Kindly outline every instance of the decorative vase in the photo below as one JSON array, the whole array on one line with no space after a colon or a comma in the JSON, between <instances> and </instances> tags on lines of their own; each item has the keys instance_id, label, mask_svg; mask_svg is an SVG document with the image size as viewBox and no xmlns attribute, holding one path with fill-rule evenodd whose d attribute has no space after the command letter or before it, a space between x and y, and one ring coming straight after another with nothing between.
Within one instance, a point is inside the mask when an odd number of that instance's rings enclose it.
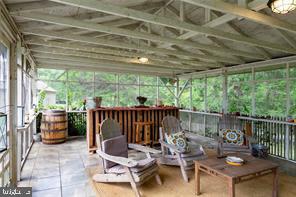
<instances>
[{"instance_id":1,"label":"decorative vase","mask_svg":"<svg viewBox=\"0 0 296 197\"><path fill-rule=\"evenodd\" d=\"M147 100L147 98L145 97L139 96L136 98L141 106L144 106L144 104Z\"/></svg>"}]
</instances>

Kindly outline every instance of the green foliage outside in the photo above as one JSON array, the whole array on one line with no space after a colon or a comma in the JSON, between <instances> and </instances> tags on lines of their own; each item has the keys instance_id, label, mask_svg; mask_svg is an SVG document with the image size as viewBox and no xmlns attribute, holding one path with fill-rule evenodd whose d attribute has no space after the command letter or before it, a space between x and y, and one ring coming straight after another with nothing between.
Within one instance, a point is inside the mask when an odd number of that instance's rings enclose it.
<instances>
[{"instance_id":1,"label":"green foliage outside","mask_svg":"<svg viewBox=\"0 0 296 197\"><path fill-rule=\"evenodd\" d=\"M116 106L119 98L119 106L131 106L138 105L136 98L138 96L144 96L148 98L146 105L154 105L157 97L157 77L149 76L141 76L129 74L115 74L74 71L70 71L43 69L38 69L38 77L57 91L57 102L58 106L47 106L50 107L59 107L64 106L68 98L68 104L70 109L75 110L82 108L82 102L85 97L101 96L103 99L102 106ZM256 114L262 116L286 116L286 107L287 97L290 96L291 108L288 115L296 116L296 70L293 66L290 70L290 92L287 96L286 88L287 83L286 78L286 69L279 69L268 71L263 71L257 70L255 73L255 93L254 98L255 100ZM222 89L223 78L220 76L215 77L208 77L206 82L205 78L197 79L192 80L192 108L199 111L205 111L205 94L207 91L207 110L213 112L221 112L223 96ZM228 112L239 112L242 114L250 115L252 111L252 75L250 71L242 74L234 74L228 75L228 93ZM175 79L164 78L160 77L159 84L159 97L165 105L175 105L175 98L173 94L176 90L176 86ZM190 83L184 90L180 98L180 105L186 109L190 109ZM180 80L179 85L181 90L185 84L186 80ZM205 90L205 84L207 81L207 90ZM68 83L65 82L68 77ZM68 84L68 92L66 91ZM119 82L117 86L117 79Z\"/></svg>"},{"instance_id":2,"label":"green foliage outside","mask_svg":"<svg viewBox=\"0 0 296 197\"><path fill-rule=\"evenodd\" d=\"M42 90L41 92L40 90L38 97L39 95L38 102L38 103L36 111L37 112L43 109L44 107L44 101L46 96L46 92Z\"/></svg>"},{"instance_id":3,"label":"green foliage outside","mask_svg":"<svg viewBox=\"0 0 296 197\"><path fill-rule=\"evenodd\" d=\"M70 71L45 69L38 69L38 79L42 80L50 87L56 90L56 100L57 104L55 105L47 106L50 108L66 108L66 101L68 101L69 110L78 110L83 108L83 100L87 97L91 97L98 96L102 97L102 106L108 107L117 106L118 97L117 96L117 90L118 88L119 102L119 106L133 106L138 105L137 96L143 96L148 98L147 102L144 104L152 106L156 103L157 93L157 77L149 76L140 76L140 85L138 75L126 74L121 74L118 76L114 74L104 73L74 71ZM174 97L160 81L159 92L159 98L163 101L164 105L174 105ZM163 78L163 79L172 91L175 92L174 81L175 80ZM117 76L119 81L118 86L117 85ZM66 82L68 77L68 83ZM68 86L68 92L67 89L67 84Z\"/></svg>"}]
</instances>

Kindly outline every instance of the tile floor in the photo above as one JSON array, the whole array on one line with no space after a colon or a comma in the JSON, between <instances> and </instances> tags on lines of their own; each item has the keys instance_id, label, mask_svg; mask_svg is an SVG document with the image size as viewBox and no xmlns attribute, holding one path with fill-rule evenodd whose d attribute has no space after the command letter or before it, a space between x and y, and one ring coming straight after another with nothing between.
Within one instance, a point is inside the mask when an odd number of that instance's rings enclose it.
<instances>
[{"instance_id":1,"label":"tile floor","mask_svg":"<svg viewBox=\"0 0 296 197\"><path fill-rule=\"evenodd\" d=\"M89 155L87 151L86 142L85 138L71 138L66 143L55 145L45 145L39 142L35 143L32 148L21 174L21 181L19 182L19 186L24 186L32 187L33 193L33 197L95 197L96 195L90 176L91 172L99 167L99 159L94 155Z\"/></svg>"}]
</instances>

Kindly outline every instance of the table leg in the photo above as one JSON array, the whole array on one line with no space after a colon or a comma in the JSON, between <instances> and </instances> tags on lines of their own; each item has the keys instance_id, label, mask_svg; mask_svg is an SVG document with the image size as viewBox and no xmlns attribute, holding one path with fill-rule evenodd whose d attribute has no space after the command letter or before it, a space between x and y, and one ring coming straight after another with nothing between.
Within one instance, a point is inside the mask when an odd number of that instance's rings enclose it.
<instances>
[{"instance_id":1,"label":"table leg","mask_svg":"<svg viewBox=\"0 0 296 197\"><path fill-rule=\"evenodd\" d=\"M229 178L228 181L228 188L229 192L228 190L229 194L229 197L235 197L235 182L233 178Z\"/></svg>"},{"instance_id":2,"label":"table leg","mask_svg":"<svg viewBox=\"0 0 296 197\"><path fill-rule=\"evenodd\" d=\"M196 195L200 195L200 173L199 166L196 162L195 167L195 178L196 188L195 193Z\"/></svg>"},{"instance_id":3,"label":"table leg","mask_svg":"<svg viewBox=\"0 0 296 197\"><path fill-rule=\"evenodd\" d=\"M273 171L273 188L272 197L277 197L278 195L278 168L275 168Z\"/></svg>"}]
</instances>

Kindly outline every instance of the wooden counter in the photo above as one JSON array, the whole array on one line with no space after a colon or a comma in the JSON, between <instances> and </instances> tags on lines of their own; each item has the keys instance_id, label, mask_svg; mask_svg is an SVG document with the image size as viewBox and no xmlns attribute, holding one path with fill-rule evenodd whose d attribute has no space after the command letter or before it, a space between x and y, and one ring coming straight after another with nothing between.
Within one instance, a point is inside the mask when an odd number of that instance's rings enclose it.
<instances>
[{"instance_id":1,"label":"wooden counter","mask_svg":"<svg viewBox=\"0 0 296 197\"><path fill-rule=\"evenodd\" d=\"M122 134L124 134L127 138L128 143L135 143L135 135L136 135L135 131L134 122L145 121L149 121L153 122L152 130L153 142L158 142L159 136L159 127L161 126L161 122L164 117L168 115L171 115L179 118L179 108L173 107L149 107L145 108L127 107L113 107L111 108L100 108L89 110L87 112L87 138L88 148L89 152L94 152L96 148L95 134L100 132L99 131L100 124L104 119L109 118L114 119L120 123L121 127Z\"/></svg>"}]
</instances>

